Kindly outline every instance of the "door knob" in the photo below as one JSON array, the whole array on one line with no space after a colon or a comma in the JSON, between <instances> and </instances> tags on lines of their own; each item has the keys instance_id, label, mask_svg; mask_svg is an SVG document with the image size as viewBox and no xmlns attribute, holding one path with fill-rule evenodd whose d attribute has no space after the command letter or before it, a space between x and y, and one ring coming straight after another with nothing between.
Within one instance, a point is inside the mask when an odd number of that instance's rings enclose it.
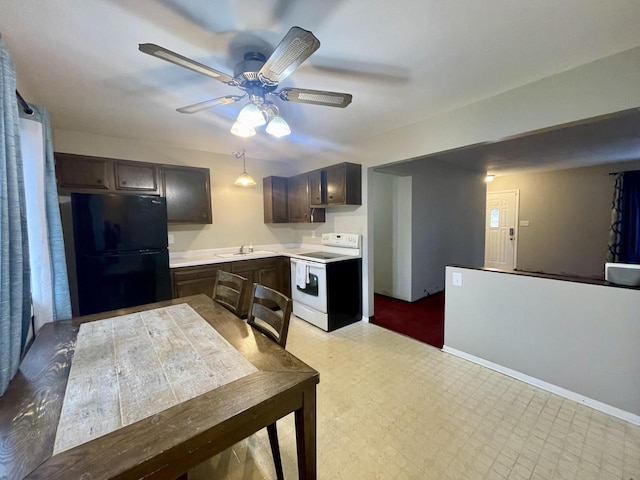
<instances>
[{"instance_id":1,"label":"door knob","mask_svg":"<svg viewBox=\"0 0 640 480\"><path fill-rule=\"evenodd\" d=\"M512 226L510 229L509 227L509 232L510 240L514 240L514 229Z\"/></svg>"}]
</instances>

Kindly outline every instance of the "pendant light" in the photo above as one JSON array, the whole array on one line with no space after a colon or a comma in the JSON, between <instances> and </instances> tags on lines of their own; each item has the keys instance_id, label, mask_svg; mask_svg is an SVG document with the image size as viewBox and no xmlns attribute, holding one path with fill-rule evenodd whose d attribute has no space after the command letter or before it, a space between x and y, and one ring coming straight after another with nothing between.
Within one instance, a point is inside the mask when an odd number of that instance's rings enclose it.
<instances>
[{"instance_id":1,"label":"pendant light","mask_svg":"<svg viewBox=\"0 0 640 480\"><path fill-rule=\"evenodd\" d=\"M243 173L238 177L234 183L236 185L245 187L257 185L255 181L246 171L246 166L245 151L244 149L240 152L233 152L234 157L237 159L242 158L243 160Z\"/></svg>"}]
</instances>

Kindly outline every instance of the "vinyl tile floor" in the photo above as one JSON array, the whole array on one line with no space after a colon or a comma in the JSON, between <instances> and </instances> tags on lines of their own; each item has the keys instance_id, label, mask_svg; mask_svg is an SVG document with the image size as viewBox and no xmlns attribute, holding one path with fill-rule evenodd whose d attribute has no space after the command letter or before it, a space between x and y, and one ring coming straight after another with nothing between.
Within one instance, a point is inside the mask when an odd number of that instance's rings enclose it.
<instances>
[{"instance_id":1,"label":"vinyl tile floor","mask_svg":"<svg viewBox=\"0 0 640 480\"><path fill-rule=\"evenodd\" d=\"M331 333L326 333L292 316L287 349L321 373L317 394L317 470L319 479L435 479L505 479L640 480L640 427L539 389L486 368L442 352L438 349L371 324L360 322ZM189 472L189 480L232 479L274 479L275 473L266 428ZM293 414L277 422L285 479L297 478L295 439Z\"/></svg>"}]
</instances>

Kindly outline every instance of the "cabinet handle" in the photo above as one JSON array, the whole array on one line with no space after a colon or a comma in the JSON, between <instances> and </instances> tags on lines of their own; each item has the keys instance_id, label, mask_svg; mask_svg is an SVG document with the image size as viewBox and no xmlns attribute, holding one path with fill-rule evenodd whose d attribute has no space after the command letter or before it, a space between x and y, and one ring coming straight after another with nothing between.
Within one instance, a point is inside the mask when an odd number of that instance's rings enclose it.
<instances>
[{"instance_id":1,"label":"cabinet handle","mask_svg":"<svg viewBox=\"0 0 640 480\"><path fill-rule=\"evenodd\" d=\"M128 183L125 181L123 181L122 184L125 185Z\"/></svg>"},{"instance_id":2,"label":"cabinet handle","mask_svg":"<svg viewBox=\"0 0 640 480\"><path fill-rule=\"evenodd\" d=\"M334 197L330 195L329 198L331 199L335 198Z\"/></svg>"},{"instance_id":3,"label":"cabinet handle","mask_svg":"<svg viewBox=\"0 0 640 480\"><path fill-rule=\"evenodd\" d=\"M102 184L102 180L101 179L97 179L96 182L98 184Z\"/></svg>"}]
</instances>

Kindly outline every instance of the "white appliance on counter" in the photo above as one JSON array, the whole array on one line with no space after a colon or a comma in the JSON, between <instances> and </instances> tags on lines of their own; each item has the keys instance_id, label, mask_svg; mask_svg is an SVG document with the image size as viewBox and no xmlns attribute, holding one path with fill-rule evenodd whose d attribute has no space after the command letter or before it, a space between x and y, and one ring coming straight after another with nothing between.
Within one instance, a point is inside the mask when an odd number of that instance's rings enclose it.
<instances>
[{"instance_id":1,"label":"white appliance on counter","mask_svg":"<svg viewBox=\"0 0 640 480\"><path fill-rule=\"evenodd\" d=\"M362 236L358 234L331 233L322 235L322 245L316 250L293 255L291 259L291 285L294 315L326 331L331 331L362 319L362 269L360 245Z\"/></svg>"}]
</instances>

